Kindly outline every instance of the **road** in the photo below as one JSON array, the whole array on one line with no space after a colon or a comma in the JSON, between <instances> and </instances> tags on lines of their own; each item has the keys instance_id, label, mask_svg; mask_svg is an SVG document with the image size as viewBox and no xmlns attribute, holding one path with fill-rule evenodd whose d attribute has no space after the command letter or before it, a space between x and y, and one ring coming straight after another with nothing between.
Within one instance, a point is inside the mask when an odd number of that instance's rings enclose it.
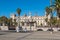
<instances>
[{"instance_id":1,"label":"road","mask_svg":"<svg viewBox=\"0 0 60 40\"><path fill-rule=\"evenodd\" d=\"M25 33L19 32L20 33L12 32L6 32L0 31L0 40L60 40L60 32L54 32L51 34L50 32L46 31L47 32L42 31L30 32Z\"/></svg>"}]
</instances>

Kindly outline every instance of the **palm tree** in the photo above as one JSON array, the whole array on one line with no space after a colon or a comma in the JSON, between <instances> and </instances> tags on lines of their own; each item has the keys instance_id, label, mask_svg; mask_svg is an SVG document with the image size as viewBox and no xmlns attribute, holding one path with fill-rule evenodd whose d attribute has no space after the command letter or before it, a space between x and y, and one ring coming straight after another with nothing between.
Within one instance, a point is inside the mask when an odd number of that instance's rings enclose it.
<instances>
[{"instance_id":1,"label":"palm tree","mask_svg":"<svg viewBox=\"0 0 60 40\"><path fill-rule=\"evenodd\" d=\"M21 9L19 8L17 8L17 12L19 20L20 20L20 17ZM20 25L20 21L19 22L19 27Z\"/></svg>"},{"instance_id":2,"label":"palm tree","mask_svg":"<svg viewBox=\"0 0 60 40\"><path fill-rule=\"evenodd\" d=\"M20 8L17 8L17 12L18 16L20 16L21 10Z\"/></svg>"},{"instance_id":3,"label":"palm tree","mask_svg":"<svg viewBox=\"0 0 60 40\"><path fill-rule=\"evenodd\" d=\"M53 12L54 10L52 6L51 8L52 2L52 0L50 0L50 6L48 7L46 7L46 17L48 17L49 13L51 15L50 19L50 23L52 19L53 21ZM48 24L48 19L47 21L48 18L45 19ZM51 22L51 24L52 24L52 23Z\"/></svg>"},{"instance_id":4,"label":"palm tree","mask_svg":"<svg viewBox=\"0 0 60 40\"><path fill-rule=\"evenodd\" d=\"M21 10L22 9L18 8L17 9L18 18L20 19L20 16ZM19 22L20 22L20 21L19 20ZM20 23L19 24L20 26Z\"/></svg>"},{"instance_id":5,"label":"palm tree","mask_svg":"<svg viewBox=\"0 0 60 40\"><path fill-rule=\"evenodd\" d=\"M59 19L58 20L60 19L60 0L54 0L54 4L50 5L50 7L52 7L57 13L57 15Z\"/></svg>"},{"instance_id":6,"label":"palm tree","mask_svg":"<svg viewBox=\"0 0 60 40\"><path fill-rule=\"evenodd\" d=\"M48 22L48 18L45 19L45 20L47 23L51 28L52 29L52 21L50 20L53 20L53 15L52 11L53 13L53 8L51 7L46 7L46 16L47 18L50 13L51 16ZM53 31L50 32L52 33Z\"/></svg>"},{"instance_id":7,"label":"palm tree","mask_svg":"<svg viewBox=\"0 0 60 40\"><path fill-rule=\"evenodd\" d=\"M60 0L55 0L54 4L49 6L53 7L54 10L56 10L58 18L60 18Z\"/></svg>"},{"instance_id":8,"label":"palm tree","mask_svg":"<svg viewBox=\"0 0 60 40\"><path fill-rule=\"evenodd\" d=\"M20 10L20 8L16 8L18 9L16 10L18 15L19 21L20 19L21 8ZM18 26L19 25L18 29L20 26L20 20ZM19 32L18 30L17 32Z\"/></svg>"},{"instance_id":9,"label":"palm tree","mask_svg":"<svg viewBox=\"0 0 60 40\"><path fill-rule=\"evenodd\" d=\"M51 11L49 7L46 7L46 16L48 16L49 15Z\"/></svg>"},{"instance_id":10,"label":"palm tree","mask_svg":"<svg viewBox=\"0 0 60 40\"><path fill-rule=\"evenodd\" d=\"M57 15L60 19L60 0L55 0L55 5L56 3L55 7L56 6Z\"/></svg>"},{"instance_id":11,"label":"palm tree","mask_svg":"<svg viewBox=\"0 0 60 40\"><path fill-rule=\"evenodd\" d=\"M52 11L51 7L46 7L46 16L47 18L45 20L48 24L48 16L50 13L51 16L51 20L53 16L52 17L53 13L52 15Z\"/></svg>"}]
</instances>

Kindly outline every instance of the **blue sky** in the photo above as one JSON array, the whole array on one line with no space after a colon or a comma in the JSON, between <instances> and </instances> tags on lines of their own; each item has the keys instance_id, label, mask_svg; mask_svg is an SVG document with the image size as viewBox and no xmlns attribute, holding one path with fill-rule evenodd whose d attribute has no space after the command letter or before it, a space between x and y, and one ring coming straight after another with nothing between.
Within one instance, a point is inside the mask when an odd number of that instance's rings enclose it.
<instances>
[{"instance_id":1,"label":"blue sky","mask_svg":"<svg viewBox=\"0 0 60 40\"><path fill-rule=\"evenodd\" d=\"M3 15L7 17L10 17L10 14L15 13L16 15L16 10L17 8L21 8L22 12L21 11L21 16L25 15L23 14L26 13L28 15L29 12L33 13L32 14L33 17L36 12L37 14L37 15L41 16L45 15L45 7L50 5L50 0L0 0L0 16L4 16Z\"/></svg>"}]
</instances>

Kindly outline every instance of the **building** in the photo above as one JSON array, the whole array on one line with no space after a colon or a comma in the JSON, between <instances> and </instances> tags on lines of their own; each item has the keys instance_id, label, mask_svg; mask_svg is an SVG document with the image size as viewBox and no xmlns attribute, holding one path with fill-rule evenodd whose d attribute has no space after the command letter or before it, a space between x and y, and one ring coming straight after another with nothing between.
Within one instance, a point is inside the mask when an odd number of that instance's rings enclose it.
<instances>
[{"instance_id":1,"label":"building","mask_svg":"<svg viewBox=\"0 0 60 40\"><path fill-rule=\"evenodd\" d=\"M25 13L24 16L20 16L20 19L18 18L19 17L14 14L10 15L10 18L12 18L13 23L15 19L18 24L20 21L20 26L23 27L23 26L26 27L24 26L28 27L31 26L36 27L43 26L47 26L47 22L44 20L47 18L45 14L45 16L40 16L34 15L36 16L31 16L31 14L30 12L28 17ZM48 19L50 19L50 15L49 14Z\"/></svg>"}]
</instances>

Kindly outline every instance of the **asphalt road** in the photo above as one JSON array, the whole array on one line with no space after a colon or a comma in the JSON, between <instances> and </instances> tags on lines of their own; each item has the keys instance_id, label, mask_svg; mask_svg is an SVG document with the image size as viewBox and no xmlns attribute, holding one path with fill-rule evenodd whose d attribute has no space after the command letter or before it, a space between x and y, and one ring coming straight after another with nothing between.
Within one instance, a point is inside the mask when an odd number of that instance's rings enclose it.
<instances>
[{"instance_id":1,"label":"asphalt road","mask_svg":"<svg viewBox=\"0 0 60 40\"><path fill-rule=\"evenodd\" d=\"M30 32L25 33L23 32L15 33L17 32L10 32L12 31L8 32L0 31L0 40L60 40L60 32L54 32L51 34L50 32L46 31L47 32L42 31Z\"/></svg>"}]
</instances>

